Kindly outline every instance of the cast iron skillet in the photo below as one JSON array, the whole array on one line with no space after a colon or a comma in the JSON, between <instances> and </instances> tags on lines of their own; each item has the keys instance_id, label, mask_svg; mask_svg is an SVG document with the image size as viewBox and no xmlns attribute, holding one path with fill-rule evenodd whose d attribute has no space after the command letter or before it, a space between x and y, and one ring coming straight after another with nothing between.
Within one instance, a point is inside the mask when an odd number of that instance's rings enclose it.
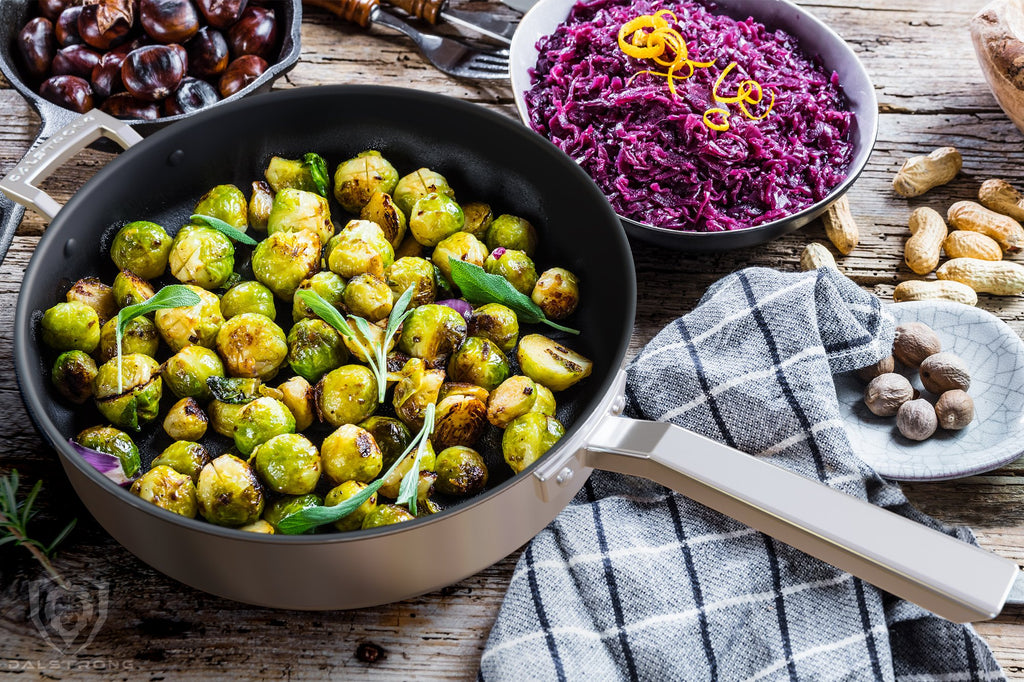
<instances>
[{"instance_id":1,"label":"cast iron skillet","mask_svg":"<svg viewBox=\"0 0 1024 682\"><path fill-rule=\"evenodd\" d=\"M621 418L624 373L619 370L631 335L635 301L635 274L625 234L616 216L584 171L556 148L511 119L464 102L417 91L374 87L334 86L263 95L206 112L158 132L114 160L83 187L51 223L28 266L19 297L14 330L16 372L30 416L57 453L75 489L93 515L124 547L169 576L205 591L249 603L295 609L356 608L400 600L453 583L501 559L541 530L573 497L594 467L648 477L952 619L967 620L997 614L1016 571L1016 564L672 425ZM294 158L315 149L333 165L367 148L378 149L404 173L425 165L445 174L460 198L488 201L497 211L521 214L540 228L539 264L562 264L582 276L582 305L570 320L584 333L564 342L595 360L593 376L557 396L567 433L552 450L518 476L510 477L498 454L488 462L497 485L468 502L405 524L350 533L292 536L252 534L174 515L139 499L104 478L73 451L66 439L101 420L91 407L72 409L55 398L37 334L40 312L61 300L72 279L93 274L109 282L114 272L106 249L113 232L127 221L150 218L176 231L205 189L227 181L246 188L274 153ZM136 439L149 458L167 443L155 422Z\"/></svg>"},{"instance_id":2,"label":"cast iron skillet","mask_svg":"<svg viewBox=\"0 0 1024 682\"><path fill-rule=\"evenodd\" d=\"M15 89L26 98L42 119L36 138L29 151L77 118L79 114L43 99L21 76L14 51L16 35L32 15L38 0L1 0L0 5L0 72ZM258 79L237 93L214 104L211 108L218 107L254 93L269 90L273 81L293 68L298 59L300 50L301 4L298 0L278 0L273 5L276 11L281 45L278 57ZM25 209L0 193L0 263L4 259ZM189 117L194 114L182 114L153 121L134 119L125 121L134 127L139 134L146 135L170 123Z\"/></svg>"}]
</instances>

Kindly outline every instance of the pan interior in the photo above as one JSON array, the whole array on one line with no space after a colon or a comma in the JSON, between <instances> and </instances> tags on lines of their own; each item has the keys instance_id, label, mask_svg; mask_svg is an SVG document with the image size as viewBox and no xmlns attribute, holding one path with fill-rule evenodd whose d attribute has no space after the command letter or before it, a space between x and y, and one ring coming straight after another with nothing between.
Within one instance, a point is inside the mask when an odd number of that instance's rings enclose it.
<instances>
[{"instance_id":1,"label":"pan interior","mask_svg":"<svg viewBox=\"0 0 1024 682\"><path fill-rule=\"evenodd\" d=\"M38 338L38 319L42 311L61 300L75 278L95 276L110 284L117 271L108 255L109 242L120 225L138 219L154 220L173 234L186 220L201 195L216 184L233 183L248 194L273 154L294 159L311 150L324 156L331 171L341 162L366 149L378 149L403 174L425 166L446 175L460 202L487 201L496 214L511 213L528 219L539 229L538 267L564 266L581 276L582 303L568 323L582 330L580 337L563 337L547 327L524 326L522 334L534 331L560 339L595 362L594 374L579 386L558 394L559 416L567 426L566 440L608 391L625 354L632 327L635 302L635 278L629 246L615 214L583 171L552 145L509 118L457 100L416 91L368 86L334 86L295 90L254 97L169 126L123 154L96 175L73 198L49 226L28 267L19 298L15 334L16 368L28 409L45 436L74 465L132 505L151 513L168 514L107 483L70 450L66 439L103 420L91 405L75 409L59 399L49 383L49 358ZM133 436L148 461L171 442L157 421ZM491 449L492 495L512 476L493 443ZM214 456L228 450L230 440L208 435ZM250 248L236 247L236 270L246 271ZM290 325L291 302L276 301L280 321ZM174 516L175 520L214 533L225 532L211 525ZM332 199L332 216L340 227L348 218ZM267 541L298 540L281 536L267 536ZM174 401L166 389L163 408ZM314 433L315 441L330 430Z\"/></svg>"}]
</instances>

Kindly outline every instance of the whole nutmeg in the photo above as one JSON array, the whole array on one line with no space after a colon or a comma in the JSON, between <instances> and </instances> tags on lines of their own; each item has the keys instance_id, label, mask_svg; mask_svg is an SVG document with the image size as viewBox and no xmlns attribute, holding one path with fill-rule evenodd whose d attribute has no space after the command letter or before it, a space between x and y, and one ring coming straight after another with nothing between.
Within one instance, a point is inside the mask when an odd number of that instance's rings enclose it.
<instances>
[{"instance_id":1,"label":"whole nutmeg","mask_svg":"<svg viewBox=\"0 0 1024 682\"><path fill-rule=\"evenodd\" d=\"M895 366L894 356L890 355L875 364L859 369L857 373L859 378L864 381L870 381L879 375L894 372Z\"/></svg>"},{"instance_id":2,"label":"whole nutmeg","mask_svg":"<svg viewBox=\"0 0 1024 682\"><path fill-rule=\"evenodd\" d=\"M935 408L926 400L920 399L903 402L898 411L896 421L897 427L901 434L910 440L922 441L934 434L938 425L938 420Z\"/></svg>"},{"instance_id":3,"label":"whole nutmeg","mask_svg":"<svg viewBox=\"0 0 1024 682\"><path fill-rule=\"evenodd\" d=\"M926 390L937 395L956 389L967 391L970 385L970 376L966 364L955 354L948 352L940 352L925 358L921 363L919 370L920 379Z\"/></svg>"},{"instance_id":4,"label":"whole nutmeg","mask_svg":"<svg viewBox=\"0 0 1024 682\"><path fill-rule=\"evenodd\" d=\"M886 417L896 415L901 405L914 398L914 390L909 381L904 376L894 373L884 373L875 378L866 386L864 401L869 410L877 416Z\"/></svg>"},{"instance_id":5,"label":"whole nutmeg","mask_svg":"<svg viewBox=\"0 0 1024 682\"><path fill-rule=\"evenodd\" d=\"M941 342L936 333L927 325L918 321L899 325L896 330L893 351L895 359L907 366L918 367L924 359L941 351Z\"/></svg>"},{"instance_id":6,"label":"whole nutmeg","mask_svg":"<svg viewBox=\"0 0 1024 682\"><path fill-rule=\"evenodd\" d=\"M944 429L953 430L959 430L964 428L972 422L974 417L974 406L973 399L963 390L955 389L944 392L939 398L936 404L935 409L939 425Z\"/></svg>"}]
</instances>

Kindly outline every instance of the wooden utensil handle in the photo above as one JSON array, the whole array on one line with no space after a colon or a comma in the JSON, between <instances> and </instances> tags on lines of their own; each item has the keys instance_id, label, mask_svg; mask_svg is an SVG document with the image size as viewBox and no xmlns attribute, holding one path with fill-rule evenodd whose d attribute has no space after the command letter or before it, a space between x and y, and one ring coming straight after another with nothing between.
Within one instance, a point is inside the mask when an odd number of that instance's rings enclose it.
<instances>
[{"instance_id":1,"label":"wooden utensil handle","mask_svg":"<svg viewBox=\"0 0 1024 682\"><path fill-rule=\"evenodd\" d=\"M379 0L303 0L303 5L322 8L336 15L342 19L356 24L364 28L368 28L372 22L372 13L379 4Z\"/></svg>"},{"instance_id":2,"label":"wooden utensil handle","mask_svg":"<svg viewBox=\"0 0 1024 682\"><path fill-rule=\"evenodd\" d=\"M386 0L391 4L401 9L410 15L424 20L434 25L440 17L440 13L443 7L446 3L446 0Z\"/></svg>"}]
</instances>

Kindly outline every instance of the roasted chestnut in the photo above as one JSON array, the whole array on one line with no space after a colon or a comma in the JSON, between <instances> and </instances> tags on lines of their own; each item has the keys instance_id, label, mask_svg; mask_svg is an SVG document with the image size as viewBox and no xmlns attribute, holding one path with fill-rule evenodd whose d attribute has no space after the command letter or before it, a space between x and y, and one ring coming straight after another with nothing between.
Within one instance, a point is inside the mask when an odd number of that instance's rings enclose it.
<instances>
[{"instance_id":1,"label":"roasted chestnut","mask_svg":"<svg viewBox=\"0 0 1024 682\"><path fill-rule=\"evenodd\" d=\"M208 26L203 26L198 32L185 46L188 58L188 74L198 78L214 78L222 74L227 67L229 60L229 51L227 42L221 32Z\"/></svg>"},{"instance_id":2,"label":"roasted chestnut","mask_svg":"<svg viewBox=\"0 0 1024 682\"><path fill-rule=\"evenodd\" d=\"M82 6L78 5L69 7L62 12L55 23L55 33L58 44L64 47L72 45L84 43L78 29L78 18L82 11Z\"/></svg>"},{"instance_id":3,"label":"roasted chestnut","mask_svg":"<svg viewBox=\"0 0 1024 682\"><path fill-rule=\"evenodd\" d=\"M140 99L148 101L157 101L171 94L181 81L185 74L185 65L179 53L180 46L174 47L163 45L151 45L136 49L127 55L121 67L122 80L129 93Z\"/></svg>"},{"instance_id":4,"label":"roasted chestnut","mask_svg":"<svg viewBox=\"0 0 1024 682\"><path fill-rule=\"evenodd\" d=\"M196 0L197 5L209 24L216 28L224 29L237 22L247 5L247 0Z\"/></svg>"},{"instance_id":5,"label":"roasted chestnut","mask_svg":"<svg viewBox=\"0 0 1024 682\"><path fill-rule=\"evenodd\" d=\"M107 97L124 89L121 74L121 67L126 55L115 51L104 53L97 65L93 68L90 79L94 94L103 97Z\"/></svg>"},{"instance_id":6,"label":"roasted chestnut","mask_svg":"<svg viewBox=\"0 0 1024 682\"><path fill-rule=\"evenodd\" d=\"M161 116L158 103L140 100L126 92L122 92L109 97L100 105L100 109L113 116L124 119L133 119L152 120Z\"/></svg>"},{"instance_id":7,"label":"roasted chestnut","mask_svg":"<svg viewBox=\"0 0 1024 682\"><path fill-rule=\"evenodd\" d=\"M273 9L262 7L250 6L242 14L240 18L228 31L228 42L230 46L232 56L236 58L240 56L250 54L259 56L265 59L270 59L273 55L277 38L276 18Z\"/></svg>"},{"instance_id":8,"label":"roasted chestnut","mask_svg":"<svg viewBox=\"0 0 1024 682\"><path fill-rule=\"evenodd\" d=\"M183 43L196 34L200 25L198 13L190 0L139 0L139 20L144 31L155 40L162 43Z\"/></svg>"},{"instance_id":9,"label":"roasted chestnut","mask_svg":"<svg viewBox=\"0 0 1024 682\"><path fill-rule=\"evenodd\" d=\"M39 93L43 98L60 106L70 109L79 113L83 113L93 108L93 96L89 82L79 76L63 75L58 75L45 80L40 87Z\"/></svg>"},{"instance_id":10,"label":"roasted chestnut","mask_svg":"<svg viewBox=\"0 0 1024 682\"><path fill-rule=\"evenodd\" d=\"M57 51L53 58L51 66L51 74L55 76L60 75L73 75L87 79L91 78L92 70L100 63L101 53L84 45L71 45Z\"/></svg>"},{"instance_id":11,"label":"roasted chestnut","mask_svg":"<svg viewBox=\"0 0 1024 682\"><path fill-rule=\"evenodd\" d=\"M66 8L70 4L69 0L38 0L38 6L41 14L46 18L52 22L56 20L59 16Z\"/></svg>"},{"instance_id":12,"label":"roasted chestnut","mask_svg":"<svg viewBox=\"0 0 1024 682\"><path fill-rule=\"evenodd\" d=\"M215 103L220 98L215 87L206 81L191 77L185 77L177 88L163 103L164 115L171 116L190 113Z\"/></svg>"},{"instance_id":13,"label":"roasted chestnut","mask_svg":"<svg viewBox=\"0 0 1024 682\"><path fill-rule=\"evenodd\" d=\"M227 68L219 80L219 90L222 97L227 97L241 90L254 81L267 70L269 64L263 59L255 55L243 55L229 63Z\"/></svg>"},{"instance_id":14,"label":"roasted chestnut","mask_svg":"<svg viewBox=\"0 0 1024 682\"><path fill-rule=\"evenodd\" d=\"M42 78L48 73L55 53L54 26L48 18L38 17L31 20L22 28L17 37L17 47L26 71L32 78Z\"/></svg>"},{"instance_id":15,"label":"roasted chestnut","mask_svg":"<svg viewBox=\"0 0 1024 682\"><path fill-rule=\"evenodd\" d=\"M132 12L131 0L108 0L102 4L85 5L78 17L77 25L79 33L84 42L93 47L104 50L108 49L127 40L131 28Z\"/></svg>"}]
</instances>

